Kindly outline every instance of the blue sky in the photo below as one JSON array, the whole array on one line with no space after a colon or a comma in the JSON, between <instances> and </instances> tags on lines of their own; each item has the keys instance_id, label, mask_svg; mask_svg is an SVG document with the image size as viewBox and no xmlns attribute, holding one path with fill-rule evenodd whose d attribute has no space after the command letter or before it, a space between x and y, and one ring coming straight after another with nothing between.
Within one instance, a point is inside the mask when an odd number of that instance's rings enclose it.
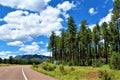
<instances>
[{"instance_id":1,"label":"blue sky","mask_svg":"<svg viewBox=\"0 0 120 80\"><path fill-rule=\"evenodd\" d=\"M7 58L12 55L13 56L25 54L33 54L50 55L50 51L49 53L47 49L50 33L51 35L51 31L55 31L57 35L59 35L61 31L62 28L67 28L67 20L69 16L72 16L74 18L75 22L79 29L80 22L84 19L86 19L88 24L88 26L91 30L95 24L98 23L101 25L102 22L109 22L111 19L111 13L113 6L113 0L0 0L0 57L5 58Z\"/></svg>"}]
</instances>

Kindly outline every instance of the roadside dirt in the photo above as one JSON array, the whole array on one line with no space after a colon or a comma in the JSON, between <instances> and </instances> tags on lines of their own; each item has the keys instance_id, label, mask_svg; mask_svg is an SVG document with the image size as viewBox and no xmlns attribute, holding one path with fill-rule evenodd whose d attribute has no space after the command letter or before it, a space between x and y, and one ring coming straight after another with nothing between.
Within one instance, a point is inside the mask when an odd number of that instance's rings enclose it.
<instances>
[{"instance_id":1,"label":"roadside dirt","mask_svg":"<svg viewBox=\"0 0 120 80\"><path fill-rule=\"evenodd\" d=\"M91 70L91 72L87 75L84 76L84 80L98 80L99 78L99 72L96 70Z\"/></svg>"}]
</instances>

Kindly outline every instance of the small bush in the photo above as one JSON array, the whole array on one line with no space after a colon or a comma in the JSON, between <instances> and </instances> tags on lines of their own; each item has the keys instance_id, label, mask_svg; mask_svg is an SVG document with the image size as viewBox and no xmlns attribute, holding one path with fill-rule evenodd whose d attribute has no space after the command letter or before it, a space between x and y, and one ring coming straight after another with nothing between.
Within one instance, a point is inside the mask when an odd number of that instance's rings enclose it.
<instances>
[{"instance_id":1,"label":"small bush","mask_svg":"<svg viewBox=\"0 0 120 80\"><path fill-rule=\"evenodd\" d=\"M71 60L68 64L69 66L73 66L73 62Z\"/></svg>"},{"instance_id":2,"label":"small bush","mask_svg":"<svg viewBox=\"0 0 120 80\"><path fill-rule=\"evenodd\" d=\"M42 69L49 71L54 71L56 68L56 66L52 64L47 63L43 62L45 63L41 64Z\"/></svg>"},{"instance_id":3,"label":"small bush","mask_svg":"<svg viewBox=\"0 0 120 80\"><path fill-rule=\"evenodd\" d=\"M33 64L33 67L38 68L38 64L37 66L34 62Z\"/></svg>"},{"instance_id":4,"label":"small bush","mask_svg":"<svg viewBox=\"0 0 120 80\"><path fill-rule=\"evenodd\" d=\"M105 65L105 60L103 59L93 59L92 62L92 66L95 67L101 67L104 63Z\"/></svg>"},{"instance_id":5,"label":"small bush","mask_svg":"<svg viewBox=\"0 0 120 80\"><path fill-rule=\"evenodd\" d=\"M72 67L71 66L70 71L74 71L75 69L76 68Z\"/></svg>"},{"instance_id":6,"label":"small bush","mask_svg":"<svg viewBox=\"0 0 120 80\"><path fill-rule=\"evenodd\" d=\"M113 69L120 70L120 53L119 52L115 53L117 52L112 52L112 54L110 58L110 64L109 64L111 69Z\"/></svg>"},{"instance_id":7,"label":"small bush","mask_svg":"<svg viewBox=\"0 0 120 80\"><path fill-rule=\"evenodd\" d=\"M116 80L114 75L110 72L106 70L102 70L98 72L100 72L100 74L99 78L103 80Z\"/></svg>"},{"instance_id":8,"label":"small bush","mask_svg":"<svg viewBox=\"0 0 120 80\"><path fill-rule=\"evenodd\" d=\"M67 72L65 70L63 65L61 65L60 64L59 69L62 74L67 74Z\"/></svg>"}]
</instances>

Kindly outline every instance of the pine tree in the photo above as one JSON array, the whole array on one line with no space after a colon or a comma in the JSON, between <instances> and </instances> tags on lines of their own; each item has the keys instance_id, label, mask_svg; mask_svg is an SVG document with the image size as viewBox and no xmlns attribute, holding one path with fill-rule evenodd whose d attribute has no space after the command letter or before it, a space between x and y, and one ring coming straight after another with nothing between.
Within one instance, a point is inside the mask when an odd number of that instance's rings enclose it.
<instances>
[{"instance_id":1,"label":"pine tree","mask_svg":"<svg viewBox=\"0 0 120 80\"><path fill-rule=\"evenodd\" d=\"M68 22L68 31L67 29L68 36L68 43L69 49L68 47L69 51L69 62L72 58L72 65L74 65L74 55L76 48L76 37L77 29L74 21L72 17L69 17Z\"/></svg>"},{"instance_id":2,"label":"pine tree","mask_svg":"<svg viewBox=\"0 0 120 80\"><path fill-rule=\"evenodd\" d=\"M99 48L100 36L100 29L98 24L96 24L96 25L93 29L93 37L92 35L93 39L93 42L95 50L94 54L96 55L94 56L96 60L96 57L98 60L99 56L99 51L98 53Z\"/></svg>"},{"instance_id":3,"label":"pine tree","mask_svg":"<svg viewBox=\"0 0 120 80\"><path fill-rule=\"evenodd\" d=\"M104 49L103 50L105 58L106 58L106 65L108 62L108 55L109 57L108 52L108 29L107 28L108 26L106 22L103 22L102 27L102 34L104 42L103 41L104 45L103 47Z\"/></svg>"},{"instance_id":4,"label":"pine tree","mask_svg":"<svg viewBox=\"0 0 120 80\"><path fill-rule=\"evenodd\" d=\"M80 55L81 61L81 65L84 65L82 66L86 65L85 62L86 62L87 50L87 33L86 24L86 20L84 20L81 22L80 31Z\"/></svg>"},{"instance_id":5,"label":"pine tree","mask_svg":"<svg viewBox=\"0 0 120 80\"><path fill-rule=\"evenodd\" d=\"M2 63L2 58L0 58L0 63Z\"/></svg>"},{"instance_id":6,"label":"pine tree","mask_svg":"<svg viewBox=\"0 0 120 80\"><path fill-rule=\"evenodd\" d=\"M92 33L90 29L88 27L87 32L87 59L88 65L92 65L92 55L91 51L92 43Z\"/></svg>"},{"instance_id":7,"label":"pine tree","mask_svg":"<svg viewBox=\"0 0 120 80\"><path fill-rule=\"evenodd\" d=\"M49 45L48 43L48 48L52 53L52 61L56 60L57 59L57 55L56 50L57 52L56 47L56 35L54 31L52 31L50 38Z\"/></svg>"},{"instance_id":8,"label":"pine tree","mask_svg":"<svg viewBox=\"0 0 120 80\"><path fill-rule=\"evenodd\" d=\"M65 53L66 55L65 48L65 30L63 28L61 35L61 46L62 50L61 48L62 52L61 55L62 53L62 63L65 59Z\"/></svg>"},{"instance_id":9,"label":"pine tree","mask_svg":"<svg viewBox=\"0 0 120 80\"><path fill-rule=\"evenodd\" d=\"M119 53L120 46L119 48L120 42L119 30L120 31L118 24L118 20L117 22L118 18L120 18L120 0L114 0L114 7L112 13L112 20L109 25L109 37L110 35L109 40L109 44L111 49L110 54L111 52L110 61L110 67L113 69L119 69L120 71L120 63L119 65L120 59L120 51Z\"/></svg>"},{"instance_id":10,"label":"pine tree","mask_svg":"<svg viewBox=\"0 0 120 80\"><path fill-rule=\"evenodd\" d=\"M118 20L120 17L120 0L114 0L114 7L112 13L112 23L115 25L113 29L115 30L112 30L117 32L115 32L116 34L116 51L119 51L120 46L119 48L120 41L118 40L120 39L119 34L120 29L118 25ZM114 34L114 33L113 32L113 34Z\"/></svg>"}]
</instances>

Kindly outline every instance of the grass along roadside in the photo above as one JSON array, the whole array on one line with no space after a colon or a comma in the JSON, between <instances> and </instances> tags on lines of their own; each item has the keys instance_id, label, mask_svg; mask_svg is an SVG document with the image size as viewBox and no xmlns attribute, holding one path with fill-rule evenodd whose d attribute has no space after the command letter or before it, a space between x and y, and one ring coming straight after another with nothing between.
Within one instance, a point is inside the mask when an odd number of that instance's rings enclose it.
<instances>
[{"instance_id":1,"label":"grass along roadside","mask_svg":"<svg viewBox=\"0 0 120 80\"><path fill-rule=\"evenodd\" d=\"M39 72L52 76L59 79L60 80L120 80L120 75L119 77L120 73L120 70L114 70L110 69L108 65L104 65L101 67L96 68L83 66L71 66L55 65L50 63L44 62L43 63L38 65L34 65L34 68L32 65L32 69L33 69Z\"/></svg>"},{"instance_id":2,"label":"grass along roadside","mask_svg":"<svg viewBox=\"0 0 120 80\"><path fill-rule=\"evenodd\" d=\"M12 64L0 64L0 68L2 66L10 66Z\"/></svg>"},{"instance_id":3,"label":"grass along roadside","mask_svg":"<svg viewBox=\"0 0 120 80\"><path fill-rule=\"evenodd\" d=\"M88 67L74 66L70 66L56 65L52 65L54 64L44 62L44 63L41 64L35 67L32 67L32 69L37 70L35 71L41 72L48 75L58 78L60 80L97 80L98 78L98 73L97 69L91 68L93 67ZM94 72L96 75L93 75ZM90 78L92 79L89 79Z\"/></svg>"}]
</instances>

